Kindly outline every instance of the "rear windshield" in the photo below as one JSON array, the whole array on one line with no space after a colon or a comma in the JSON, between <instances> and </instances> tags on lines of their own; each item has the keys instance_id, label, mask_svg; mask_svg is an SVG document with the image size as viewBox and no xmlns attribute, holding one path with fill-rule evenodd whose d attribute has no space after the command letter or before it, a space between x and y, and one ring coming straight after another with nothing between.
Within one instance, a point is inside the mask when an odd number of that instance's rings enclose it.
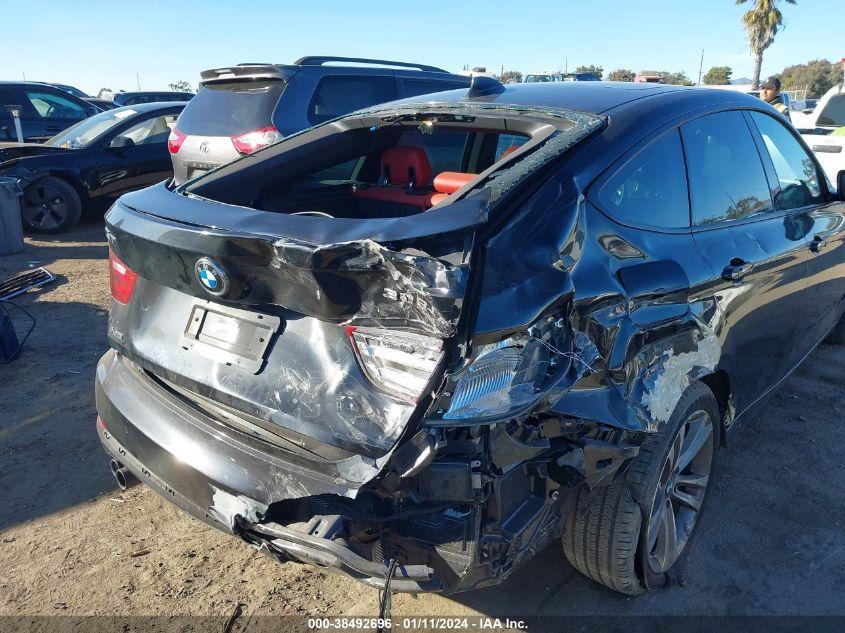
<instances>
[{"instance_id":1,"label":"rear windshield","mask_svg":"<svg viewBox=\"0 0 845 633\"><path fill-rule=\"evenodd\" d=\"M830 126L845 126L845 92L831 97L826 105L817 117L817 125Z\"/></svg>"},{"instance_id":2,"label":"rear windshield","mask_svg":"<svg viewBox=\"0 0 845 633\"><path fill-rule=\"evenodd\" d=\"M272 123L272 114L286 83L280 80L258 82L236 82L215 84L202 87L182 112L176 126L183 134L209 136L229 136L266 127Z\"/></svg>"}]
</instances>

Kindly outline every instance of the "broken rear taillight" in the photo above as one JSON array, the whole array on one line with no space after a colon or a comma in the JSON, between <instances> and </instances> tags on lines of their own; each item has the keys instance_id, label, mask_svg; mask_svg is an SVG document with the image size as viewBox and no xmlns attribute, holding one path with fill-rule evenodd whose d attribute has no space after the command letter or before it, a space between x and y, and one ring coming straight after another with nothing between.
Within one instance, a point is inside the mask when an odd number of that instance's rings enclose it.
<instances>
[{"instance_id":1,"label":"broken rear taillight","mask_svg":"<svg viewBox=\"0 0 845 633\"><path fill-rule=\"evenodd\" d=\"M114 253L110 247L109 252L109 275L111 294L114 300L124 305L128 304L133 294L138 275L122 262Z\"/></svg>"},{"instance_id":2,"label":"broken rear taillight","mask_svg":"<svg viewBox=\"0 0 845 633\"><path fill-rule=\"evenodd\" d=\"M368 379L378 387L399 399L409 402L416 402L423 392L435 369L442 355L442 340L421 335L378 328L365 328L348 326L346 331L361 366Z\"/></svg>"}]
</instances>

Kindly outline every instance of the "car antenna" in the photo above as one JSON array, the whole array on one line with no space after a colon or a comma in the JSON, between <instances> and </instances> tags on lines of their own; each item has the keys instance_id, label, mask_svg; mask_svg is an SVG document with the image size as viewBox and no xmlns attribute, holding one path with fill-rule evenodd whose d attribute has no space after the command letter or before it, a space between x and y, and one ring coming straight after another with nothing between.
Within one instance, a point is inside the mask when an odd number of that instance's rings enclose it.
<instances>
[{"instance_id":1,"label":"car antenna","mask_svg":"<svg viewBox=\"0 0 845 633\"><path fill-rule=\"evenodd\" d=\"M505 91L504 85L496 79L491 77L477 75L472 78L467 96L470 98L499 94Z\"/></svg>"}]
</instances>

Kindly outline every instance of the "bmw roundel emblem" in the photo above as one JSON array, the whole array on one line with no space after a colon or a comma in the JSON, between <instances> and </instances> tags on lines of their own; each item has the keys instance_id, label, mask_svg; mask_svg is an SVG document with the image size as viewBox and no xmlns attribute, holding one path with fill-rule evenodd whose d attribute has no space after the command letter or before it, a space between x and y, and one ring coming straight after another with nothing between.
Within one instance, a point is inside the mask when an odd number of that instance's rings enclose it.
<instances>
[{"instance_id":1,"label":"bmw roundel emblem","mask_svg":"<svg viewBox=\"0 0 845 633\"><path fill-rule=\"evenodd\" d=\"M223 296L229 290L229 281L228 276L221 266L217 264L209 258L203 257L198 260L195 265L195 276L203 288L210 294L216 296Z\"/></svg>"}]
</instances>

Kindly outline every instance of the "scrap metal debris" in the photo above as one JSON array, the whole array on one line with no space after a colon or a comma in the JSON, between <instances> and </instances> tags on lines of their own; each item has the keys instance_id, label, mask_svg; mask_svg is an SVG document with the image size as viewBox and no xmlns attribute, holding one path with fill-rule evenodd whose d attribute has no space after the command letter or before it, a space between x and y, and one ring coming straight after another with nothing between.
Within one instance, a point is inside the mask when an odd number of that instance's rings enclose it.
<instances>
[{"instance_id":1,"label":"scrap metal debris","mask_svg":"<svg viewBox=\"0 0 845 633\"><path fill-rule=\"evenodd\" d=\"M0 301L4 301L33 289L46 285L56 280L56 277L44 267L39 268L16 275L5 281L0 283Z\"/></svg>"}]
</instances>

